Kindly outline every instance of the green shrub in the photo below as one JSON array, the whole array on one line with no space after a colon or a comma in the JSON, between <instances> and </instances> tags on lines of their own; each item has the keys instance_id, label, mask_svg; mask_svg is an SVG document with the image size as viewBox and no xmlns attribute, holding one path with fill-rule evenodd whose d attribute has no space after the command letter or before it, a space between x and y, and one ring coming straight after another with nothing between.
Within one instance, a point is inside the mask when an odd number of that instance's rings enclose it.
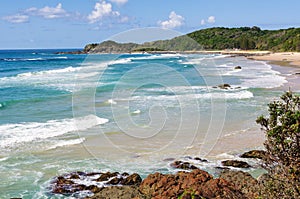
<instances>
[{"instance_id":1,"label":"green shrub","mask_svg":"<svg viewBox=\"0 0 300 199\"><path fill-rule=\"evenodd\" d=\"M266 140L264 144L268 153L264 161L264 166L269 173L270 179L268 186L265 187L268 198L300 198L300 97L289 91L281 96L281 101L275 101L269 104L269 119L262 116L257 118L256 122L261 125L266 134Z\"/></svg>"}]
</instances>

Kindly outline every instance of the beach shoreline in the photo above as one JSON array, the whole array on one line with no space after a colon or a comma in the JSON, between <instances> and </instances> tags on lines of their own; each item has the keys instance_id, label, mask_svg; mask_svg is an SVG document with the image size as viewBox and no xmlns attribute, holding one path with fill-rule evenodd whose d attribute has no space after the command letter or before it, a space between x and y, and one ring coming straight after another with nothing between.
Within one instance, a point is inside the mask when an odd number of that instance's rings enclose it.
<instances>
[{"instance_id":1,"label":"beach shoreline","mask_svg":"<svg viewBox=\"0 0 300 199\"><path fill-rule=\"evenodd\" d=\"M261 55L256 55L247 57L247 58L255 60L263 61L267 61L272 64L283 66L298 67L300 67L300 53L298 52L281 52L279 53L273 53Z\"/></svg>"}]
</instances>

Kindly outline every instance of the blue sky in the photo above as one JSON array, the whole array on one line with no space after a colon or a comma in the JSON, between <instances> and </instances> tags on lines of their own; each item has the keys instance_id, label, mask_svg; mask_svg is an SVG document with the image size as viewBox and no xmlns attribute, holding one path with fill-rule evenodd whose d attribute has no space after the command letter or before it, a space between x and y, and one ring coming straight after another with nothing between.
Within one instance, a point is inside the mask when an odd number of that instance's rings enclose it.
<instances>
[{"instance_id":1,"label":"blue sky","mask_svg":"<svg viewBox=\"0 0 300 199\"><path fill-rule=\"evenodd\" d=\"M189 0L185 1L179 0L94 0L2 0L0 3L0 30L1 34L0 43L0 49L41 48L82 48L85 44L93 42L100 42L120 32L136 28L158 27L172 29L182 33L186 33L203 28L223 26L224 27L259 26L264 29L273 29L293 27L300 27L300 0L273 1L253 0L249 1L233 0Z\"/></svg>"}]
</instances>

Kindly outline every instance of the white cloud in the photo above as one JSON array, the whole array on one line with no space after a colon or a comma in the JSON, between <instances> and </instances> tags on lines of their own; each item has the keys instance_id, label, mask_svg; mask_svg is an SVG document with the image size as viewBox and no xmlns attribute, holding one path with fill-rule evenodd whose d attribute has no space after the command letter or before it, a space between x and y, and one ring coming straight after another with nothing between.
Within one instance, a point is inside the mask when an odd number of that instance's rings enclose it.
<instances>
[{"instance_id":1,"label":"white cloud","mask_svg":"<svg viewBox=\"0 0 300 199\"><path fill-rule=\"evenodd\" d=\"M158 23L162 28L171 29L179 27L183 25L184 23L184 17L181 16L176 14L174 11L172 11L169 16L169 20L163 21L159 21Z\"/></svg>"},{"instance_id":2,"label":"white cloud","mask_svg":"<svg viewBox=\"0 0 300 199\"><path fill-rule=\"evenodd\" d=\"M97 2L94 7L94 10L88 15L87 19L88 19L90 23L94 23L101 20L103 17L112 16L120 16L120 13L117 11L113 11L112 9L112 5L109 3L107 3L104 1L100 2Z\"/></svg>"},{"instance_id":3,"label":"white cloud","mask_svg":"<svg viewBox=\"0 0 300 199\"><path fill-rule=\"evenodd\" d=\"M42 8L39 9L35 7L30 8L25 11L28 15L39 16L43 17L44 18L49 19L60 18L69 16L69 14L62 8L62 4L60 3L58 3L56 7L52 7L46 6Z\"/></svg>"},{"instance_id":4,"label":"white cloud","mask_svg":"<svg viewBox=\"0 0 300 199\"><path fill-rule=\"evenodd\" d=\"M127 0L109 0L112 2L120 5L125 4L129 1Z\"/></svg>"},{"instance_id":5,"label":"white cloud","mask_svg":"<svg viewBox=\"0 0 300 199\"><path fill-rule=\"evenodd\" d=\"M207 23L212 24L213 24L217 21L216 20L215 16L209 16L207 20L202 19L200 23L202 25L206 25Z\"/></svg>"},{"instance_id":6,"label":"white cloud","mask_svg":"<svg viewBox=\"0 0 300 199\"><path fill-rule=\"evenodd\" d=\"M17 14L16 15L6 16L2 18L2 19L7 21L11 23L24 23L29 21L29 17L27 15Z\"/></svg>"},{"instance_id":7,"label":"white cloud","mask_svg":"<svg viewBox=\"0 0 300 199\"><path fill-rule=\"evenodd\" d=\"M208 18L207 22L210 23L215 23L216 19L215 20L215 16L212 16L208 17Z\"/></svg>"},{"instance_id":8,"label":"white cloud","mask_svg":"<svg viewBox=\"0 0 300 199\"><path fill-rule=\"evenodd\" d=\"M201 25L205 25L206 23L206 22L203 18L201 21Z\"/></svg>"},{"instance_id":9,"label":"white cloud","mask_svg":"<svg viewBox=\"0 0 300 199\"><path fill-rule=\"evenodd\" d=\"M125 23L129 21L129 17L128 16L124 16L120 18L119 22L121 23Z\"/></svg>"}]
</instances>

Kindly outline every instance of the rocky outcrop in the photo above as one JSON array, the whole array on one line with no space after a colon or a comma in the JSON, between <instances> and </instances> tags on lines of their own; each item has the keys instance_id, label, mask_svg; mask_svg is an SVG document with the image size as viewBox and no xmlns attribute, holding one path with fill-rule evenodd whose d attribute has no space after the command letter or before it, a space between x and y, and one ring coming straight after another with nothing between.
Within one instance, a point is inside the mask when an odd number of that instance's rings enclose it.
<instances>
[{"instance_id":1,"label":"rocky outcrop","mask_svg":"<svg viewBox=\"0 0 300 199\"><path fill-rule=\"evenodd\" d=\"M134 199L146 199L148 198L144 195L140 193L139 188L138 186L113 186L109 187L106 187L102 189L102 190L91 197L88 198L92 199Z\"/></svg>"},{"instance_id":2,"label":"rocky outcrop","mask_svg":"<svg viewBox=\"0 0 300 199\"><path fill-rule=\"evenodd\" d=\"M140 188L140 192L145 195L151 198L158 198L162 199L177 198L179 197L184 198L209 198L240 199L245 198L243 194L240 191L236 190L234 186L222 178L218 179L214 179L211 175L204 171L196 169L191 172L179 172L173 175L171 174L163 174L159 173L151 174L141 183Z\"/></svg>"},{"instance_id":3,"label":"rocky outcrop","mask_svg":"<svg viewBox=\"0 0 300 199\"><path fill-rule=\"evenodd\" d=\"M266 155L266 151L260 150L253 150L246 152L241 155L240 157L243 158L251 158L264 159Z\"/></svg>"},{"instance_id":4,"label":"rocky outcrop","mask_svg":"<svg viewBox=\"0 0 300 199\"><path fill-rule=\"evenodd\" d=\"M126 173L121 174L117 172L95 173L74 172L72 173L56 177L51 184L51 192L56 194L71 195L75 195L80 192L85 191L91 193L97 193L101 191L107 187L105 186L114 186L118 185L129 186L139 186L142 181L141 177L135 173L130 175ZM85 182L89 182L90 185L86 185Z\"/></svg>"},{"instance_id":5,"label":"rocky outcrop","mask_svg":"<svg viewBox=\"0 0 300 199\"><path fill-rule=\"evenodd\" d=\"M132 174L130 175L126 173L120 174L116 172L98 173L92 173L76 172L56 177L52 183L51 192L54 194L62 194L66 196L78 197L82 198L82 193L90 195L88 198L96 199L113 198L126 199L130 198L143 199L148 199L152 198L156 199L183 198L208 198L241 199L245 198L244 192L241 192L242 188L234 185L228 181L232 179L230 174L224 174L223 178L214 179L212 175L200 169L195 169L190 172L182 171L175 174L166 174L156 173L148 175L143 181L138 174Z\"/></svg>"},{"instance_id":6,"label":"rocky outcrop","mask_svg":"<svg viewBox=\"0 0 300 199\"><path fill-rule=\"evenodd\" d=\"M221 162L223 166L228 166L240 168L248 168L252 167L246 162L237 160L226 160Z\"/></svg>"},{"instance_id":7,"label":"rocky outcrop","mask_svg":"<svg viewBox=\"0 0 300 199\"><path fill-rule=\"evenodd\" d=\"M235 171L227 170L222 172L221 171L220 178L226 179L225 180L228 182L232 184L239 190L248 198L258 198L260 195L260 187L258 181L254 178L248 173L241 171Z\"/></svg>"}]
</instances>

